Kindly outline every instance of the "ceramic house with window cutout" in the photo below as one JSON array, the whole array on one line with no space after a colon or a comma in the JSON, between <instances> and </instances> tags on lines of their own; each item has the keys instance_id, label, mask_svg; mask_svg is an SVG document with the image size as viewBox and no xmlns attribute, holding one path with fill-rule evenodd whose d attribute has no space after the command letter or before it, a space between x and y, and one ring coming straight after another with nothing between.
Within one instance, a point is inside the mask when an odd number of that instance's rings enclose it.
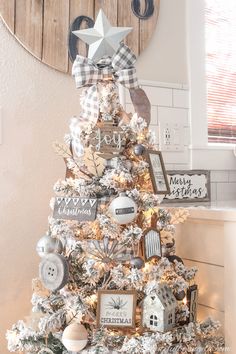
<instances>
[{"instance_id":1,"label":"ceramic house with window cutout","mask_svg":"<svg viewBox=\"0 0 236 354\"><path fill-rule=\"evenodd\" d=\"M157 292L146 296L143 301L142 314L142 326L147 328L152 331L156 331L165 332L170 330L174 327L175 323L175 311L177 304L176 300L174 296L170 287L165 284L161 284L159 287Z\"/></svg>"}]
</instances>

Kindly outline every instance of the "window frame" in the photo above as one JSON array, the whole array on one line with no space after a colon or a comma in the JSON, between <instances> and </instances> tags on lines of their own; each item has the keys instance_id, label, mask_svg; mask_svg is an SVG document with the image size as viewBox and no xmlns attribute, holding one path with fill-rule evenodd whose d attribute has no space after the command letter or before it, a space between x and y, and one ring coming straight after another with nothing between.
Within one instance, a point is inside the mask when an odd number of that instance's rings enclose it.
<instances>
[{"instance_id":1,"label":"window frame","mask_svg":"<svg viewBox=\"0 0 236 354\"><path fill-rule=\"evenodd\" d=\"M187 49L190 96L190 123L191 143L190 148L191 154L191 159L190 164L191 168L198 169L200 168L214 170L231 170L235 168L234 144L218 144L208 143L208 131L207 108L206 74L205 67L205 0L186 0L186 30L187 36L186 40L187 44Z\"/></svg>"}]
</instances>

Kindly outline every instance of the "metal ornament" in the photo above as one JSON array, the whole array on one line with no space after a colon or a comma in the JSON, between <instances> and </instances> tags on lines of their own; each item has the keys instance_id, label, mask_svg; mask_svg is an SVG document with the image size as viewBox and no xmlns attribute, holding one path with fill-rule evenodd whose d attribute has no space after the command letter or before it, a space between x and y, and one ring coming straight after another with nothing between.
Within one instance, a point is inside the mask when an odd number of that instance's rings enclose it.
<instances>
[{"instance_id":1,"label":"metal ornament","mask_svg":"<svg viewBox=\"0 0 236 354\"><path fill-rule=\"evenodd\" d=\"M133 150L135 155L138 156L142 155L144 153L145 149L145 148L142 144L138 144L134 146Z\"/></svg>"},{"instance_id":2,"label":"metal ornament","mask_svg":"<svg viewBox=\"0 0 236 354\"><path fill-rule=\"evenodd\" d=\"M108 237L105 237L102 241L94 240L92 240L88 241L88 245L87 252L97 261L106 264L114 262L122 263L130 260L132 255L132 251L129 249L127 249L127 246L122 245L121 246L117 240L109 241Z\"/></svg>"},{"instance_id":3,"label":"metal ornament","mask_svg":"<svg viewBox=\"0 0 236 354\"><path fill-rule=\"evenodd\" d=\"M55 254L56 253L51 253L43 257L41 262L39 266L39 275L42 282L46 289L53 291L56 291L64 287L68 281L69 277L69 269L68 264L65 258L61 255Z\"/></svg>"},{"instance_id":4,"label":"metal ornament","mask_svg":"<svg viewBox=\"0 0 236 354\"><path fill-rule=\"evenodd\" d=\"M47 234L40 238L40 239L37 244L36 249L37 252L40 257L44 257L46 254L53 253L61 253L63 250L63 245L61 241L58 238L54 238Z\"/></svg>"},{"instance_id":5,"label":"metal ornament","mask_svg":"<svg viewBox=\"0 0 236 354\"><path fill-rule=\"evenodd\" d=\"M174 296L170 287L165 284L160 284L157 293L152 293L146 296L143 301L142 314L142 326L147 328L153 331L165 332L170 330L174 327L175 323L175 311L177 304L176 300Z\"/></svg>"},{"instance_id":6,"label":"metal ornament","mask_svg":"<svg viewBox=\"0 0 236 354\"><path fill-rule=\"evenodd\" d=\"M112 27L107 18L102 10L100 10L97 17L95 24L93 28L85 29L83 30L73 31L73 35L74 34L88 44L89 44L88 58L95 60L93 61L97 61L105 56L111 56L118 50L119 44L132 29L131 27Z\"/></svg>"},{"instance_id":7,"label":"metal ornament","mask_svg":"<svg viewBox=\"0 0 236 354\"><path fill-rule=\"evenodd\" d=\"M159 259L162 255L161 250L161 244L160 233L154 228L150 228L145 231L143 236L142 239L142 245L144 260L147 261L151 260L153 258Z\"/></svg>"},{"instance_id":8,"label":"metal ornament","mask_svg":"<svg viewBox=\"0 0 236 354\"><path fill-rule=\"evenodd\" d=\"M134 257L130 260L130 264L132 268L136 268L139 269L143 268L145 264L144 260L140 257Z\"/></svg>"}]
</instances>

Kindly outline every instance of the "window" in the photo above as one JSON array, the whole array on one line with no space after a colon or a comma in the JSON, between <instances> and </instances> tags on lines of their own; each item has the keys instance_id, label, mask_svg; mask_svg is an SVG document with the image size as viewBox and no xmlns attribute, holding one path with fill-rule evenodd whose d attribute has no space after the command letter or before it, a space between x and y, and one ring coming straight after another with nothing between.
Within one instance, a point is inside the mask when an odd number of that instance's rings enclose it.
<instances>
[{"instance_id":1,"label":"window","mask_svg":"<svg viewBox=\"0 0 236 354\"><path fill-rule=\"evenodd\" d=\"M206 46L206 64L207 86L207 104L208 126L208 142L219 143L236 143L236 0L205 0L205 24Z\"/></svg>"},{"instance_id":2,"label":"window","mask_svg":"<svg viewBox=\"0 0 236 354\"><path fill-rule=\"evenodd\" d=\"M168 324L172 324L173 320L173 317L171 312L168 316Z\"/></svg>"},{"instance_id":3,"label":"window","mask_svg":"<svg viewBox=\"0 0 236 354\"><path fill-rule=\"evenodd\" d=\"M151 315L150 318L150 325L153 326L157 327L158 325L158 317L155 315Z\"/></svg>"}]
</instances>

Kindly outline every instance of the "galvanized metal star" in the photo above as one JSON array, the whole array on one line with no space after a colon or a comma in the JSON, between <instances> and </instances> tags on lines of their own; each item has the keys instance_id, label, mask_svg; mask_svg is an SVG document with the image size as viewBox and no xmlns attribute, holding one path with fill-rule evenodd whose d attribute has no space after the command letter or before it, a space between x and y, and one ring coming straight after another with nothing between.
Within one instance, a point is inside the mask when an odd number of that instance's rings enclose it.
<instances>
[{"instance_id":1,"label":"galvanized metal star","mask_svg":"<svg viewBox=\"0 0 236 354\"><path fill-rule=\"evenodd\" d=\"M116 52L119 47L119 44L122 40L132 29L131 27L112 27L110 23L102 10L100 10L97 17L95 24L93 28L73 31L74 34L88 44L89 44L88 58L92 59L95 61L97 61L103 57L108 56L112 56Z\"/></svg>"}]
</instances>

